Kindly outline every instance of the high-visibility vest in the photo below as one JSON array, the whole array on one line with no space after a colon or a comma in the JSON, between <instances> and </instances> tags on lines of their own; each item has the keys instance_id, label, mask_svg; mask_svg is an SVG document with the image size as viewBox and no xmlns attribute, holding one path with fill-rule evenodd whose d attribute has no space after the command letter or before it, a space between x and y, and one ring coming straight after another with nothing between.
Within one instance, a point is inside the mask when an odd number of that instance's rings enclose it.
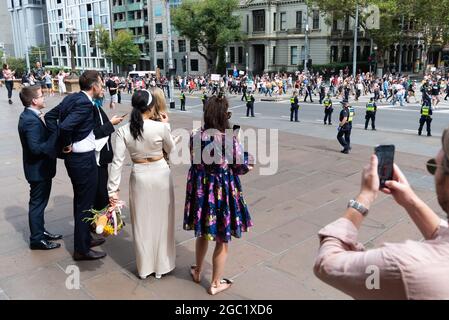
<instances>
[{"instance_id":1,"label":"high-visibility vest","mask_svg":"<svg viewBox=\"0 0 449 320\"><path fill-rule=\"evenodd\" d=\"M375 110L374 104L372 103L368 103L366 106L366 111L370 112L374 112Z\"/></svg>"},{"instance_id":2,"label":"high-visibility vest","mask_svg":"<svg viewBox=\"0 0 449 320\"><path fill-rule=\"evenodd\" d=\"M251 96L247 95L246 98L246 102L251 102L252 101Z\"/></svg>"},{"instance_id":3,"label":"high-visibility vest","mask_svg":"<svg viewBox=\"0 0 449 320\"><path fill-rule=\"evenodd\" d=\"M201 98L203 101L207 99L207 96L205 94L201 96L203 97Z\"/></svg>"},{"instance_id":4,"label":"high-visibility vest","mask_svg":"<svg viewBox=\"0 0 449 320\"><path fill-rule=\"evenodd\" d=\"M429 106L423 106L421 111L421 115L424 116L429 116L429 112L430 110Z\"/></svg>"},{"instance_id":5,"label":"high-visibility vest","mask_svg":"<svg viewBox=\"0 0 449 320\"><path fill-rule=\"evenodd\" d=\"M348 122L352 122L355 112L353 107L349 107L349 111Z\"/></svg>"},{"instance_id":6,"label":"high-visibility vest","mask_svg":"<svg viewBox=\"0 0 449 320\"><path fill-rule=\"evenodd\" d=\"M332 101L329 99L325 99L323 103L325 107L328 107L332 105Z\"/></svg>"},{"instance_id":7,"label":"high-visibility vest","mask_svg":"<svg viewBox=\"0 0 449 320\"><path fill-rule=\"evenodd\" d=\"M180 99L180 100L184 100L185 99L185 95L183 94L181 94Z\"/></svg>"},{"instance_id":8,"label":"high-visibility vest","mask_svg":"<svg viewBox=\"0 0 449 320\"><path fill-rule=\"evenodd\" d=\"M293 97L291 98L290 99L290 103L293 104L295 103L295 98Z\"/></svg>"}]
</instances>

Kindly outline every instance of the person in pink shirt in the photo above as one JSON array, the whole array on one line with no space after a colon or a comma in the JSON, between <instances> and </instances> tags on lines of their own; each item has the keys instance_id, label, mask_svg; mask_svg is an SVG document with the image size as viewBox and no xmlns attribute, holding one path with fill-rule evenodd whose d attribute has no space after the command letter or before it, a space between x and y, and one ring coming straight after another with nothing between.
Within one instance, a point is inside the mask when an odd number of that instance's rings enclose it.
<instances>
[{"instance_id":1,"label":"person in pink shirt","mask_svg":"<svg viewBox=\"0 0 449 320\"><path fill-rule=\"evenodd\" d=\"M2 75L5 81L5 87L7 88L8 98L8 103L11 104L13 103L11 98L12 98L13 83L15 72L16 71L12 71L9 67L8 64L3 64Z\"/></svg>"},{"instance_id":2,"label":"person in pink shirt","mask_svg":"<svg viewBox=\"0 0 449 320\"><path fill-rule=\"evenodd\" d=\"M357 242L358 231L369 209L378 195L379 181L377 170L378 159L372 154L369 165L364 168L362 176L361 191L355 199L362 207L351 201L352 206L348 206L343 217L319 230L320 247L314 266L314 273L319 279L356 299L449 299L449 231L447 221L442 219L422 200L416 195L399 167L395 163L394 168L393 181L386 181L386 187L380 191L392 195L397 203L404 208L424 237L423 241L407 240L401 243L386 243L379 248L365 251L362 244ZM441 208L449 214L449 130L445 129L442 138L442 147L434 159L427 161L427 170L435 176L436 195Z\"/></svg>"}]
</instances>

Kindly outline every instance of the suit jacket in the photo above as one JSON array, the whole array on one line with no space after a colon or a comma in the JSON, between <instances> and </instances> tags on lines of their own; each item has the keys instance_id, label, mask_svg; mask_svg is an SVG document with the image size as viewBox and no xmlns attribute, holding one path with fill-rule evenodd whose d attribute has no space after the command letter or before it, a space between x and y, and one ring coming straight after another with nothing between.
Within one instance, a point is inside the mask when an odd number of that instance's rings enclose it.
<instances>
[{"instance_id":1,"label":"suit jacket","mask_svg":"<svg viewBox=\"0 0 449 320\"><path fill-rule=\"evenodd\" d=\"M112 162L113 156L113 151L111 141L111 135L115 130L107 115L101 107L95 107L94 116L95 123L95 127L94 131L95 139L100 139L109 136L107 144L103 147L100 153L100 158L99 162L101 166L107 165ZM101 121L101 120L103 121L103 126Z\"/></svg>"},{"instance_id":2,"label":"suit jacket","mask_svg":"<svg viewBox=\"0 0 449 320\"><path fill-rule=\"evenodd\" d=\"M95 124L94 117L94 106L88 97L82 92L77 92L79 93L72 94L63 99L63 101L53 109L46 113L45 120L50 130L59 130L59 143L58 150L59 156L63 148L81 140L85 139L94 128Z\"/></svg>"},{"instance_id":3,"label":"suit jacket","mask_svg":"<svg viewBox=\"0 0 449 320\"><path fill-rule=\"evenodd\" d=\"M18 127L23 153L23 164L25 176L28 182L35 182L50 179L54 177L56 172L56 153L55 144L58 136L56 131L50 131L42 121L37 114L27 108L21 113L19 120Z\"/></svg>"}]
</instances>

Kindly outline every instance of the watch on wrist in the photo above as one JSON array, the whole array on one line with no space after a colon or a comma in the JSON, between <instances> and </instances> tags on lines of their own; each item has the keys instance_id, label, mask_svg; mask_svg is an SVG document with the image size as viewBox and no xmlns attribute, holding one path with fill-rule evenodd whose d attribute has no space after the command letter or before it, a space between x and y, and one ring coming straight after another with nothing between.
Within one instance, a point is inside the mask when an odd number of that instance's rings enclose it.
<instances>
[{"instance_id":1,"label":"watch on wrist","mask_svg":"<svg viewBox=\"0 0 449 320\"><path fill-rule=\"evenodd\" d=\"M369 210L367 208L357 201L353 199L352 198L349 202L347 207L350 208L352 208L356 210L362 214L364 216L366 216L367 215Z\"/></svg>"}]
</instances>

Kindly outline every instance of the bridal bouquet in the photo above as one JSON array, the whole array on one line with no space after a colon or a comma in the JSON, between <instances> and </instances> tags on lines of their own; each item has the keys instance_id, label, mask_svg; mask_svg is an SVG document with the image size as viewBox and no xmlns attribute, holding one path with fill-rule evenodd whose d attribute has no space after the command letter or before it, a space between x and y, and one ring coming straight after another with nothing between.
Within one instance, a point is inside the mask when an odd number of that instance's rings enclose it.
<instances>
[{"instance_id":1,"label":"bridal bouquet","mask_svg":"<svg viewBox=\"0 0 449 320\"><path fill-rule=\"evenodd\" d=\"M96 209L87 210L93 214L93 218L86 218L85 221L90 223L95 226L96 233L101 234L106 237L110 235L117 235L118 233L125 225L121 212L121 208L125 206L125 201L118 201L113 205L109 205L101 210L94 210Z\"/></svg>"}]
</instances>

